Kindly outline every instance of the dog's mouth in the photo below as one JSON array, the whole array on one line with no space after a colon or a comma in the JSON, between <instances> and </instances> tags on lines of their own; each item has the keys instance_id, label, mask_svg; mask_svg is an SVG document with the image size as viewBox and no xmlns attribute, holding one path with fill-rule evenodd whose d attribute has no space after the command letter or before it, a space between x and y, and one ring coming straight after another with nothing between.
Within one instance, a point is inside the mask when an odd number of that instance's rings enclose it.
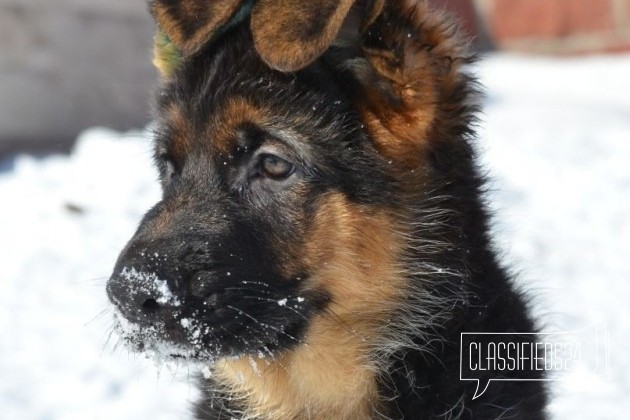
<instances>
[{"instance_id":1,"label":"dog's mouth","mask_svg":"<svg viewBox=\"0 0 630 420\"><path fill-rule=\"evenodd\" d=\"M196 360L211 361L221 354L219 343L210 343L206 338L201 336L201 328L193 331L182 326L176 326L177 317L170 321L155 321L151 324L140 325L129 320L117 309L114 314L114 329L126 345L133 351L159 361L178 360ZM186 318L181 318L186 326Z\"/></svg>"},{"instance_id":2,"label":"dog's mouth","mask_svg":"<svg viewBox=\"0 0 630 420\"><path fill-rule=\"evenodd\" d=\"M260 357L273 357L281 350L300 344L310 317L322 303L321 297L311 293L291 293L286 286L273 287L268 283L230 280L229 286L221 288L215 287L206 290L203 296L178 296L166 288L166 283L149 274L128 270L123 272L122 280L113 277L108 286L109 298L115 306L115 330L121 338L132 350L158 360L185 360L211 362L217 358L229 356L238 357L246 355Z\"/></svg>"}]
</instances>

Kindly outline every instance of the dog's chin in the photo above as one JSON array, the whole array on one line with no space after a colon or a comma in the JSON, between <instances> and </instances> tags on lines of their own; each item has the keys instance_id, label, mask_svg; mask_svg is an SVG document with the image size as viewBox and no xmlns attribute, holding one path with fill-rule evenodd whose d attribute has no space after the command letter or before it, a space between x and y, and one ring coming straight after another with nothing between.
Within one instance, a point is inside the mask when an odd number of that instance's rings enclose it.
<instances>
[{"instance_id":1,"label":"dog's chin","mask_svg":"<svg viewBox=\"0 0 630 420\"><path fill-rule=\"evenodd\" d=\"M122 338L129 348L136 353L144 355L149 358L159 362L212 362L217 356L201 350L188 347L180 344L141 335L124 335Z\"/></svg>"},{"instance_id":2,"label":"dog's chin","mask_svg":"<svg viewBox=\"0 0 630 420\"><path fill-rule=\"evenodd\" d=\"M258 358L274 358L286 347L278 337L266 335L258 339L239 340L237 335L230 340L219 339L208 326L196 323L194 319L188 318L174 319L164 322L155 323L149 326L142 326L128 320L116 311L114 317L114 330L126 346L135 353L140 354L159 363L177 362L210 364L221 358L239 358L245 356L250 356Z\"/></svg>"},{"instance_id":3,"label":"dog's chin","mask_svg":"<svg viewBox=\"0 0 630 420\"><path fill-rule=\"evenodd\" d=\"M114 330L126 347L134 353L141 354L158 362L181 361L194 361L209 362L221 356L221 350L203 337L199 332L190 333L182 326L176 327L175 322L157 322L150 325L139 325L128 320L116 311L114 315Z\"/></svg>"}]
</instances>

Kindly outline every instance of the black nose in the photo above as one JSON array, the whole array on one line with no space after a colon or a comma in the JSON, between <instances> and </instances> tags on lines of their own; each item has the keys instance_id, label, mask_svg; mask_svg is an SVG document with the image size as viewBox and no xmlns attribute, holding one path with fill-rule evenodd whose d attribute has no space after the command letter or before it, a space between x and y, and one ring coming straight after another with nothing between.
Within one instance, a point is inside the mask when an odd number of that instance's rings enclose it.
<instances>
[{"instance_id":1,"label":"black nose","mask_svg":"<svg viewBox=\"0 0 630 420\"><path fill-rule=\"evenodd\" d=\"M154 272L145 271L141 268L129 267L117 268L107 283L107 293L110 300L127 320L140 325L149 325L175 311L180 305L179 300L170 289L167 281L162 279Z\"/></svg>"}]
</instances>

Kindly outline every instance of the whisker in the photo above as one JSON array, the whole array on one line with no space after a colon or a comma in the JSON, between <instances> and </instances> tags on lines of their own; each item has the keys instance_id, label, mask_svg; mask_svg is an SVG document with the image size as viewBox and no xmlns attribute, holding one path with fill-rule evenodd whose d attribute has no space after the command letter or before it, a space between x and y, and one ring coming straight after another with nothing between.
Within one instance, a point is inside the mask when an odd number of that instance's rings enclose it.
<instances>
[{"instance_id":1,"label":"whisker","mask_svg":"<svg viewBox=\"0 0 630 420\"><path fill-rule=\"evenodd\" d=\"M104 276L106 277L100 277L85 279L76 280L71 282L69 282L69 284L74 285L91 285L104 286L109 278L109 276Z\"/></svg>"},{"instance_id":2,"label":"whisker","mask_svg":"<svg viewBox=\"0 0 630 420\"><path fill-rule=\"evenodd\" d=\"M95 316L84 324L83 327L85 327L87 326L96 320L100 318L111 310L110 308L106 308L101 311Z\"/></svg>"},{"instance_id":3,"label":"whisker","mask_svg":"<svg viewBox=\"0 0 630 420\"><path fill-rule=\"evenodd\" d=\"M244 315L259 325L264 328L269 328L279 333L280 334L285 335L293 340L298 343L301 343L301 341L287 333L271 325L261 322L254 317L240 309L237 308L230 305L226 305L226 307L231 309L235 311L240 314Z\"/></svg>"},{"instance_id":4,"label":"whisker","mask_svg":"<svg viewBox=\"0 0 630 420\"><path fill-rule=\"evenodd\" d=\"M245 299L263 301L274 303L277 303L277 301L273 299L261 297L253 296L242 296L241 299ZM299 316L303 319L309 321L307 320L309 319L296 309L292 307L288 304L281 307L287 309L293 312Z\"/></svg>"},{"instance_id":5,"label":"whisker","mask_svg":"<svg viewBox=\"0 0 630 420\"><path fill-rule=\"evenodd\" d=\"M109 346L112 335L113 334L115 329L113 325L109 327L109 332L106 331L106 336L105 341L101 350L100 356L102 357L104 353L108 346Z\"/></svg>"}]
</instances>

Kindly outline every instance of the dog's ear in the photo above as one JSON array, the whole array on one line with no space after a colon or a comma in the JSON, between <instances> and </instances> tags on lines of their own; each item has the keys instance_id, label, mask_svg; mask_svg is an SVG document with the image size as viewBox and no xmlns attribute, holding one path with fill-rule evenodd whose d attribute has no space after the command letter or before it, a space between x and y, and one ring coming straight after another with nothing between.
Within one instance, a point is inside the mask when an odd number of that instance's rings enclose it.
<instances>
[{"instance_id":1,"label":"dog's ear","mask_svg":"<svg viewBox=\"0 0 630 420\"><path fill-rule=\"evenodd\" d=\"M161 31L168 36L171 42L178 46L184 56L194 53L235 17L247 1L243 0L149 0L150 9Z\"/></svg>"},{"instance_id":2,"label":"dog's ear","mask_svg":"<svg viewBox=\"0 0 630 420\"><path fill-rule=\"evenodd\" d=\"M305 67L324 53L336 37L351 7L355 0L306 0L302 1L270 0L150 0L150 9L160 29L156 41L155 64L163 74L169 74L180 58L193 54L231 23L247 16L251 11L251 29L257 51L261 57L270 67L283 71L295 71Z\"/></svg>"},{"instance_id":3,"label":"dog's ear","mask_svg":"<svg viewBox=\"0 0 630 420\"><path fill-rule=\"evenodd\" d=\"M238 20L238 16L246 17L251 7L251 0L149 0L149 6L158 26L155 42L154 63L163 76L169 76L185 57L196 52L233 21Z\"/></svg>"},{"instance_id":4,"label":"dog's ear","mask_svg":"<svg viewBox=\"0 0 630 420\"><path fill-rule=\"evenodd\" d=\"M464 43L460 40L453 20L439 12L428 8L426 2L415 0L376 0L371 9L366 9L361 34L361 56L347 65L354 73L359 85L355 100L362 118L378 150L389 159L396 161L401 168L413 168L420 164L423 155L438 138L452 137L467 130L469 109L467 80L460 67L469 61Z\"/></svg>"},{"instance_id":5,"label":"dog's ear","mask_svg":"<svg viewBox=\"0 0 630 420\"><path fill-rule=\"evenodd\" d=\"M305 67L324 53L335 39L355 0L314 0L298 1L276 0L258 0L253 7L251 26L256 48L261 57L270 67L283 71L295 71Z\"/></svg>"}]
</instances>

